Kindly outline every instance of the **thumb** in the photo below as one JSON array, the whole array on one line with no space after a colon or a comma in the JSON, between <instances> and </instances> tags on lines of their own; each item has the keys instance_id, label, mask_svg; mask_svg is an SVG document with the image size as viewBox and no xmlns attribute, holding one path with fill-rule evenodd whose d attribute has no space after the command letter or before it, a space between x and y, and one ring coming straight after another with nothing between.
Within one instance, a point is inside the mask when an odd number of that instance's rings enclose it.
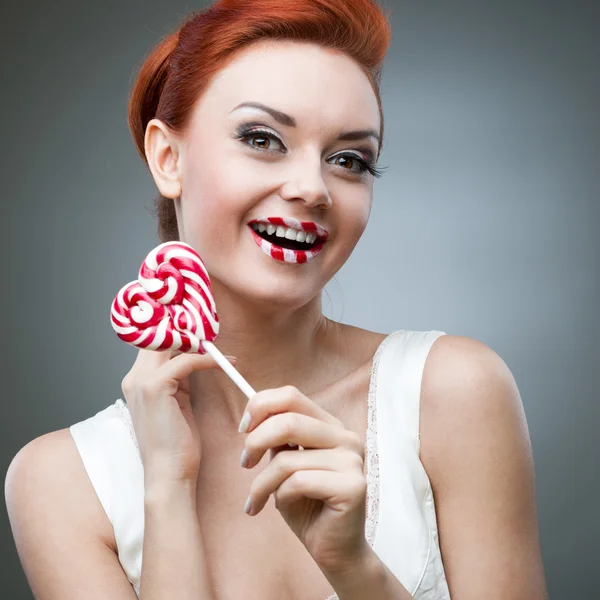
<instances>
[{"instance_id":1,"label":"thumb","mask_svg":"<svg viewBox=\"0 0 600 600\"><path fill-rule=\"evenodd\" d=\"M209 354L196 354L184 353L179 352L163 366L163 372L165 377L171 379L180 380L190 375L193 371L214 369L219 367L218 363ZM225 357L234 365L237 359L233 357Z\"/></svg>"}]
</instances>

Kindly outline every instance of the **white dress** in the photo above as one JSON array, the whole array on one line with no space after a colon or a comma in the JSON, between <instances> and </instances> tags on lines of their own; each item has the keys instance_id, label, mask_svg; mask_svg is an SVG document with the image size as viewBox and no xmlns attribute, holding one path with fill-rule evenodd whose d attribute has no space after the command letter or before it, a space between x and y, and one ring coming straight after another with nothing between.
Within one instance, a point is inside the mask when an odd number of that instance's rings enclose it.
<instances>
[{"instance_id":1,"label":"white dress","mask_svg":"<svg viewBox=\"0 0 600 600\"><path fill-rule=\"evenodd\" d=\"M368 425L366 435L365 471L367 482L367 517L365 525L365 535L370 546L416 600L450 600L439 545L435 506L430 481L420 460L419 416L421 383L425 362L431 346L445 332L399 330L388 335L381 343L373 359L368 400ZM114 530L120 562L138 598L141 574L144 527L144 487L143 468L127 405L121 398L88 419L71 425L70 430L90 480ZM338 600L335 594L324 600Z\"/></svg>"}]
</instances>

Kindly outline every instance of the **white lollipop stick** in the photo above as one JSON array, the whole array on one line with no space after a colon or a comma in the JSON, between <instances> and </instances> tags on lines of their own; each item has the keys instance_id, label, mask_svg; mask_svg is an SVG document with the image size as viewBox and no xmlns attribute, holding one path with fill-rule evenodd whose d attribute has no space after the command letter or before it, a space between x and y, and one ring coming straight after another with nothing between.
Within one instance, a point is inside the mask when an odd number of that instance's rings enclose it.
<instances>
[{"instance_id":1,"label":"white lollipop stick","mask_svg":"<svg viewBox=\"0 0 600 600\"><path fill-rule=\"evenodd\" d=\"M250 385L216 347L212 342L202 340L201 342L207 353L215 359L215 360L224 371L245 395L248 399L257 393L255 391ZM288 441L288 446L293 448L297 445ZM304 450L303 446L298 446L299 450Z\"/></svg>"},{"instance_id":2,"label":"white lollipop stick","mask_svg":"<svg viewBox=\"0 0 600 600\"><path fill-rule=\"evenodd\" d=\"M218 364L223 370L245 395L248 399L257 393L255 391L212 342L202 340L201 342L206 351Z\"/></svg>"}]
</instances>

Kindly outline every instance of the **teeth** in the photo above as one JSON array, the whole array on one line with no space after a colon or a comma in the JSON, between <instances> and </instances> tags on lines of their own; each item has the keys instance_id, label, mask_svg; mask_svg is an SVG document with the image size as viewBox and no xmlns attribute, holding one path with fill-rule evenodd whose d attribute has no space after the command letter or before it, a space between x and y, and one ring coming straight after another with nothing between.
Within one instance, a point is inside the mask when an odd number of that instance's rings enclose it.
<instances>
[{"instance_id":1,"label":"teeth","mask_svg":"<svg viewBox=\"0 0 600 600\"><path fill-rule=\"evenodd\" d=\"M277 226L270 224L267 225L263 223L253 223L252 228L256 231L261 232L265 232L269 235L275 234L278 237L284 238L292 241L305 242L308 244L313 244L317 238L316 234L301 231L291 228L286 228L282 226Z\"/></svg>"}]
</instances>

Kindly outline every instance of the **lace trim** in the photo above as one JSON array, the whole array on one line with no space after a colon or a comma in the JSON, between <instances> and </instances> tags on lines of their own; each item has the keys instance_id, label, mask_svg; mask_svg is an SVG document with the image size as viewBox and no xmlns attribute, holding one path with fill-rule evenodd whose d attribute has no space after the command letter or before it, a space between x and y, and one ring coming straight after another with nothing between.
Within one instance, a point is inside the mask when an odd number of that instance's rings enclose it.
<instances>
[{"instance_id":1,"label":"lace trim","mask_svg":"<svg viewBox=\"0 0 600 600\"><path fill-rule=\"evenodd\" d=\"M380 358L383 351L395 332L386 337L379 346L372 360L367 406L368 413L366 439L366 459L365 463L367 487L367 512L365 528L365 534L368 544L373 547L379 519L379 502L380 498L379 485L379 457L377 441L377 406L376 402L377 384L377 375ZM123 420L126 425L139 457L139 449L128 407L122 399L118 399L114 405L118 414ZM340 600L336 593L328 596L326 600Z\"/></svg>"},{"instance_id":2,"label":"lace trim","mask_svg":"<svg viewBox=\"0 0 600 600\"><path fill-rule=\"evenodd\" d=\"M370 373L370 380L368 396L368 413L366 439L366 462L365 460L367 487L367 512L365 534L368 543L373 549L379 518L380 493L379 488L379 457L377 441L377 406L376 402L377 384L377 373L381 354L395 332L386 337L381 343L373 358ZM336 593L328 596L326 600L340 600Z\"/></svg>"},{"instance_id":3,"label":"lace trim","mask_svg":"<svg viewBox=\"0 0 600 600\"><path fill-rule=\"evenodd\" d=\"M132 421L128 406L123 400L119 398L115 403L114 406L118 414L126 426L129 434L133 442L136 449L137 454L141 463L141 456L138 443L135 434L135 430Z\"/></svg>"},{"instance_id":4,"label":"lace trim","mask_svg":"<svg viewBox=\"0 0 600 600\"><path fill-rule=\"evenodd\" d=\"M377 405L376 401L378 370L381 355L393 335L392 333L382 342L373 359L370 375L370 381L368 397L368 417L366 443L366 464L367 494L368 498L367 505L366 536L369 545L373 548L379 519L379 457L377 439Z\"/></svg>"}]
</instances>

